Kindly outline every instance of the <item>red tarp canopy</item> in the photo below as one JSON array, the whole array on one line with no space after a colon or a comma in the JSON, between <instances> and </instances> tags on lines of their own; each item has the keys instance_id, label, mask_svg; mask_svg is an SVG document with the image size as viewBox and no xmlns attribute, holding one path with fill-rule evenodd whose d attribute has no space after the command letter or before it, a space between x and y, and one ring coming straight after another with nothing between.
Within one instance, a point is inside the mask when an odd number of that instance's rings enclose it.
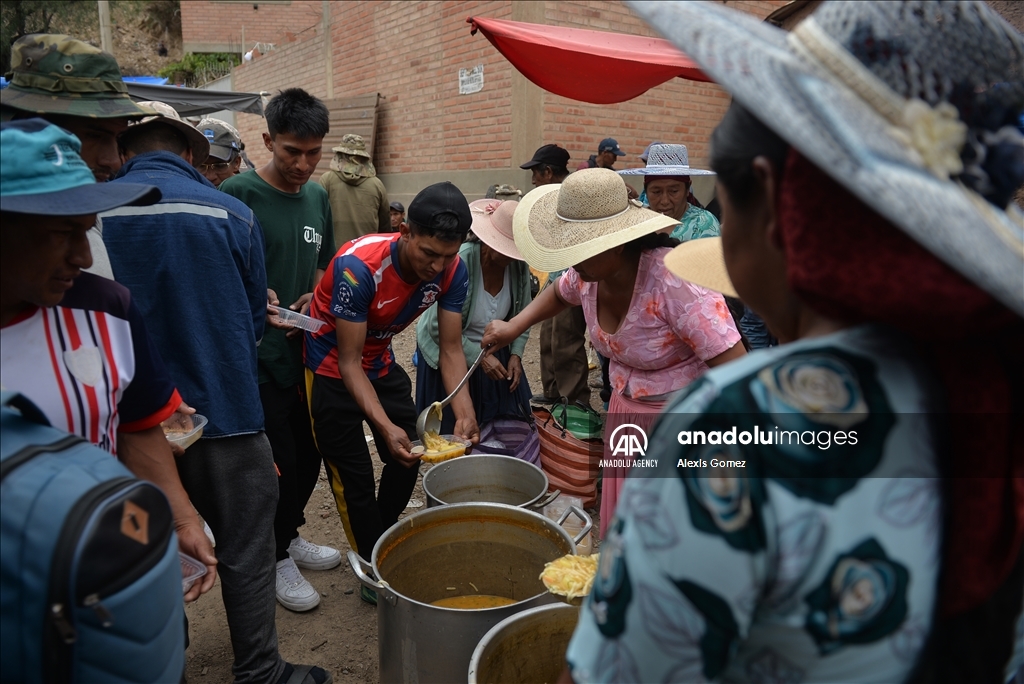
<instances>
[{"instance_id":1,"label":"red tarp canopy","mask_svg":"<svg viewBox=\"0 0 1024 684\"><path fill-rule=\"evenodd\" d=\"M473 35L478 30L527 78L545 90L575 100L599 104L619 103L637 97L653 87L677 77L695 81L712 82L695 63L666 40L648 37L476 17L471 17L466 21L471 24Z\"/></svg>"}]
</instances>

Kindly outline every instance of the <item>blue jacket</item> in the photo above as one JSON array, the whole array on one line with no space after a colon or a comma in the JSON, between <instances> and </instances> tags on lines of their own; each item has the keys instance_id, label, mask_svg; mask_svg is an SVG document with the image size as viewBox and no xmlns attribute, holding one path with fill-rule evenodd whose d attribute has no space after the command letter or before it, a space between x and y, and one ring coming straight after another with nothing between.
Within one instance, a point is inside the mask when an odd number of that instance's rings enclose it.
<instances>
[{"instance_id":1,"label":"blue jacket","mask_svg":"<svg viewBox=\"0 0 1024 684\"><path fill-rule=\"evenodd\" d=\"M262 228L248 206L218 190L182 158L164 151L140 154L127 162L113 181L155 185L162 191L162 199L157 205L142 207L125 206L103 214L103 236L118 282L128 287L144 318L146 326L184 400L209 419L204 438L254 433L263 429L264 419L257 381L257 346L264 330L267 297Z\"/></svg>"}]
</instances>

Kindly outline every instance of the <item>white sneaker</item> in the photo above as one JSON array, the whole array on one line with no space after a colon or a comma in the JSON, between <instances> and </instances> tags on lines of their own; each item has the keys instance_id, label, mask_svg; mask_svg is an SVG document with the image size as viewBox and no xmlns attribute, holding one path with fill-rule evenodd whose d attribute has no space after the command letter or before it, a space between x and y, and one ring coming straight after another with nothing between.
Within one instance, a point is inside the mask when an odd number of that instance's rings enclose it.
<instances>
[{"instance_id":1,"label":"white sneaker","mask_svg":"<svg viewBox=\"0 0 1024 684\"><path fill-rule=\"evenodd\" d=\"M290 542L288 553L298 567L317 570L327 570L339 566L342 560L341 552L333 548L314 544L298 536Z\"/></svg>"},{"instance_id":2,"label":"white sneaker","mask_svg":"<svg viewBox=\"0 0 1024 684\"><path fill-rule=\"evenodd\" d=\"M278 601L289 610L300 612L311 610L320 603L320 595L301 574L294 561L290 557L276 563L276 596Z\"/></svg>"}]
</instances>

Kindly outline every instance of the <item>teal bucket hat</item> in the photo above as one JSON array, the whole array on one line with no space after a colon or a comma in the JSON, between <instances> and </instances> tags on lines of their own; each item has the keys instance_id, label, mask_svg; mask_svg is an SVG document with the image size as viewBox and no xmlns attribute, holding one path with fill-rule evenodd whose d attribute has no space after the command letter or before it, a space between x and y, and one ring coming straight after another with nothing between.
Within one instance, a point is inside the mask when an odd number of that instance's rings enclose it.
<instances>
[{"instance_id":1,"label":"teal bucket hat","mask_svg":"<svg viewBox=\"0 0 1024 684\"><path fill-rule=\"evenodd\" d=\"M80 156L81 143L78 138L61 128L37 118L0 123L0 211L49 216L79 216L103 212L125 205L148 205L159 201L162 193L154 186L126 183L96 183L93 173Z\"/></svg>"}]
</instances>

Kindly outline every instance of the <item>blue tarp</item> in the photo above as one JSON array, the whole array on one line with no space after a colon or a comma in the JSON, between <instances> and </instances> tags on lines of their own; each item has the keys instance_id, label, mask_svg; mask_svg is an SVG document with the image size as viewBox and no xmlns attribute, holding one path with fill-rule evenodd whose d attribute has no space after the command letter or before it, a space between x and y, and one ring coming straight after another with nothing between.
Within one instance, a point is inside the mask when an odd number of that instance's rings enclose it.
<instances>
[{"instance_id":1,"label":"blue tarp","mask_svg":"<svg viewBox=\"0 0 1024 684\"><path fill-rule=\"evenodd\" d=\"M168 79L164 77L154 76L123 76L123 81L128 82L139 83L151 85L164 85L168 83Z\"/></svg>"}]
</instances>

